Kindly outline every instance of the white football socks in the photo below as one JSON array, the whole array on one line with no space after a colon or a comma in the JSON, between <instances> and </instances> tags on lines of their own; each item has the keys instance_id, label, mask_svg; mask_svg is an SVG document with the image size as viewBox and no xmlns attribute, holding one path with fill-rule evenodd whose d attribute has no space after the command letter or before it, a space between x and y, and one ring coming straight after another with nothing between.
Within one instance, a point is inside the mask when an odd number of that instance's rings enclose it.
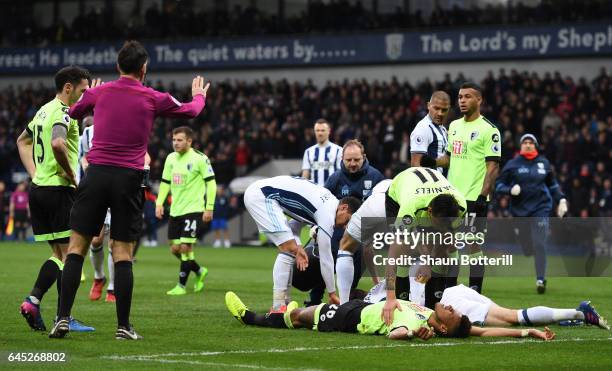
<instances>
[{"instance_id":1,"label":"white football socks","mask_svg":"<svg viewBox=\"0 0 612 371\"><path fill-rule=\"evenodd\" d=\"M339 292L340 305L349 301L351 288L354 277L354 272L353 253L346 251L339 251L336 263L337 284Z\"/></svg>"},{"instance_id":2,"label":"white football socks","mask_svg":"<svg viewBox=\"0 0 612 371\"><path fill-rule=\"evenodd\" d=\"M101 279L105 277L103 264L104 262L104 253L103 244L97 248L91 246L90 251L90 260L94 269L94 279Z\"/></svg>"},{"instance_id":3,"label":"white football socks","mask_svg":"<svg viewBox=\"0 0 612 371\"><path fill-rule=\"evenodd\" d=\"M563 320L580 319L584 319L584 314L576 309L561 309L538 306L516 311L519 324L524 325L541 325L554 323Z\"/></svg>"},{"instance_id":4,"label":"white football socks","mask_svg":"<svg viewBox=\"0 0 612 371\"><path fill-rule=\"evenodd\" d=\"M273 269L273 301L272 310L279 310L285 303L287 293L290 283L291 272L295 261L295 256L286 252L280 252L277 256Z\"/></svg>"},{"instance_id":5,"label":"white football socks","mask_svg":"<svg viewBox=\"0 0 612 371\"><path fill-rule=\"evenodd\" d=\"M109 251L108 255L107 260L109 275L108 280L107 291L113 291L114 289L114 283L115 271L113 259L111 251Z\"/></svg>"}]
</instances>

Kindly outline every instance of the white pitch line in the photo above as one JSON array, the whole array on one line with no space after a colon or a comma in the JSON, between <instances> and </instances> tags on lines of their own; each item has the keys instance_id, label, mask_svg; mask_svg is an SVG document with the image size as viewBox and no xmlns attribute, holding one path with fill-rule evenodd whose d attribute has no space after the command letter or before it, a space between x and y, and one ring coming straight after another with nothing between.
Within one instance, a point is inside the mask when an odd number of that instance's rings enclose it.
<instances>
[{"instance_id":1,"label":"white pitch line","mask_svg":"<svg viewBox=\"0 0 612 371\"><path fill-rule=\"evenodd\" d=\"M375 345L363 345L332 347L301 347L281 349L275 348L270 349L248 350L218 351L191 352L137 355L119 356L121 355L104 356L100 358L113 360L126 361L132 360L143 361L154 361L158 358L200 356L204 357L209 356L216 356L238 354L286 353L315 351L354 350L379 349L388 348L413 348L446 347L472 345L505 345L509 344L542 343L552 344L562 342L608 341L612 340L612 336L607 338L583 339L584 338L568 339L560 339L547 342L535 339L513 340L483 341L470 342L410 343L395 344Z\"/></svg>"},{"instance_id":2,"label":"white pitch line","mask_svg":"<svg viewBox=\"0 0 612 371\"><path fill-rule=\"evenodd\" d=\"M257 365L245 364L223 363L215 362L207 362L184 360L175 360L155 358L156 359L145 358L147 359L137 358L133 358L128 361L138 361L153 362L167 364L186 364L195 365L212 366L234 368L246 368L250 369L271 370L294 370L291 368L284 367L282 368L261 366ZM318 369L300 369L300 371L304 370L307 371L322 371Z\"/></svg>"}]
</instances>

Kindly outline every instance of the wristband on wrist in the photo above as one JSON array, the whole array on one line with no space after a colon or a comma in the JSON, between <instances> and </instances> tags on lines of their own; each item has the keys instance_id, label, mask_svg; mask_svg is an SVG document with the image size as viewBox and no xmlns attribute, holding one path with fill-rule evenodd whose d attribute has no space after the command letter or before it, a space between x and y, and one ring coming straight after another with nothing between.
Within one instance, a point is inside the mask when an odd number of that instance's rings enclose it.
<instances>
[{"instance_id":1,"label":"wristband on wrist","mask_svg":"<svg viewBox=\"0 0 612 371\"><path fill-rule=\"evenodd\" d=\"M521 330L521 337L528 337L529 335L529 329L525 329Z\"/></svg>"}]
</instances>

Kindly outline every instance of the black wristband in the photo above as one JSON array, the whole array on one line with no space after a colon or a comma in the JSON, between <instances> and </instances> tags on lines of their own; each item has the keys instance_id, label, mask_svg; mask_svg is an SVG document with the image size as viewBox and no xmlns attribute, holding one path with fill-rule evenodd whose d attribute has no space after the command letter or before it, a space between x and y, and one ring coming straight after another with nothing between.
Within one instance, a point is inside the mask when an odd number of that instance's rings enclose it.
<instances>
[{"instance_id":1,"label":"black wristband","mask_svg":"<svg viewBox=\"0 0 612 371\"><path fill-rule=\"evenodd\" d=\"M487 200L487 196L481 195L479 195L476 201L479 202L485 202L486 204Z\"/></svg>"}]
</instances>

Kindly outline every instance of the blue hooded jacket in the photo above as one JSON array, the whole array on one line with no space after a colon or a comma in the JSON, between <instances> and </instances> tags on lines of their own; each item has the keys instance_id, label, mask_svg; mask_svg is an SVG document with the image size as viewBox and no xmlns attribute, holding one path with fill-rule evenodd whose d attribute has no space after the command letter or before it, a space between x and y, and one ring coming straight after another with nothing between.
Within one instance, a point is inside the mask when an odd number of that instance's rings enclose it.
<instances>
[{"instance_id":1,"label":"blue hooded jacket","mask_svg":"<svg viewBox=\"0 0 612 371\"><path fill-rule=\"evenodd\" d=\"M370 165L366 158L360 170L351 174L342 162L341 166L341 170L333 173L325 183L325 187L333 193L336 198L340 199L349 196L353 196L361 200L365 200L371 193L376 184L385 179L381 172Z\"/></svg>"},{"instance_id":2,"label":"blue hooded jacket","mask_svg":"<svg viewBox=\"0 0 612 371\"><path fill-rule=\"evenodd\" d=\"M557 202L565 197L552 171L549 161L544 156L539 155L532 160L528 160L524 156L520 155L506 163L496 182L496 193L510 195L511 188L516 184L520 185L521 191L518 196L511 196L510 205L510 211L513 216L524 217L535 217L548 216L552 213L553 199Z\"/></svg>"}]
</instances>

